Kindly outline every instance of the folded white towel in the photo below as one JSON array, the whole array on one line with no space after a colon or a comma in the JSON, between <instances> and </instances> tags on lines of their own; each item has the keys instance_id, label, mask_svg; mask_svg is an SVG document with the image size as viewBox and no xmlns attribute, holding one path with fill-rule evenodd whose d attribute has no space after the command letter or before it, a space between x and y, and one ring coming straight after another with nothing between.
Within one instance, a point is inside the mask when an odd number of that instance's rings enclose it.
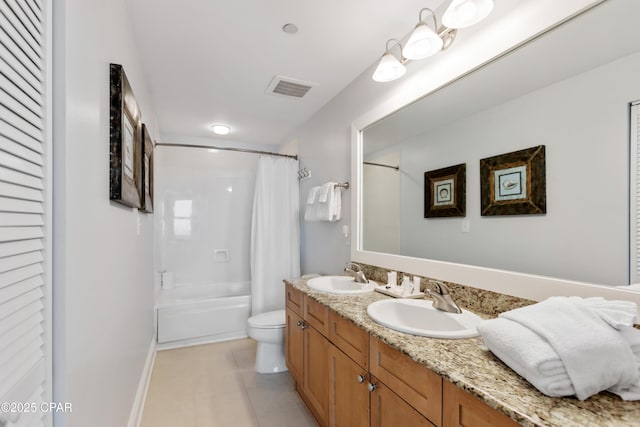
<instances>
[{"instance_id":1,"label":"folded white towel","mask_svg":"<svg viewBox=\"0 0 640 427\"><path fill-rule=\"evenodd\" d=\"M628 301L621 301L617 300L609 301L601 297L594 297L582 299L578 297L571 297L569 298L583 303L597 314L612 327L619 330L622 327L632 327L637 321L637 306L635 303Z\"/></svg>"},{"instance_id":2,"label":"folded white towel","mask_svg":"<svg viewBox=\"0 0 640 427\"><path fill-rule=\"evenodd\" d=\"M316 220L333 222L341 219L341 193L339 187L336 187L336 182L329 182L324 184L319 191L317 206L317 216Z\"/></svg>"},{"instance_id":3,"label":"folded white towel","mask_svg":"<svg viewBox=\"0 0 640 427\"><path fill-rule=\"evenodd\" d=\"M313 205L317 200L317 196L321 188L320 186L315 186L310 189L308 194L307 201L307 205Z\"/></svg>"},{"instance_id":4,"label":"folded white towel","mask_svg":"<svg viewBox=\"0 0 640 427\"><path fill-rule=\"evenodd\" d=\"M338 183L334 182L328 182L324 184L321 187L318 199L319 202L325 203L329 201L330 193L334 190L335 186Z\"/></svg>"},{"instance_id":5,"label":"folded white towel","mask_svg":"<svg viewBox=\"0 0 640 427\"><path fill-rule=\"evenodd\" d=\"M550 344L536 333L521 324L505 318L497 318L481 322L477 328L489 350L508 366L528 381L544 394L554 397L570 396L575 395L576 391L560 358ZM619 386L610 387L608 391L616 394L625 400L640 400L640 380L635 383L623 387ZM636 346L640 341L640 330L630 327L621 329L620 333L625 340L639 351L634 351L635 365L640 372L640 349Z\"/></svg>"},{"instance_id":6,"label":"folded white towel","mask_svg":"<svg viewBox=\"0 0 640 427\"><path fill-rule=\"evenodd\" d=\"M519 323L544 338L561 359L575 389L577 397L582 400L601 391L614 387L628 388L636 383L640 378L635 358L627 341L613 328L580 298L552 297L542 302L503 313L499 316Z\"/></svg>"}]
</instances>

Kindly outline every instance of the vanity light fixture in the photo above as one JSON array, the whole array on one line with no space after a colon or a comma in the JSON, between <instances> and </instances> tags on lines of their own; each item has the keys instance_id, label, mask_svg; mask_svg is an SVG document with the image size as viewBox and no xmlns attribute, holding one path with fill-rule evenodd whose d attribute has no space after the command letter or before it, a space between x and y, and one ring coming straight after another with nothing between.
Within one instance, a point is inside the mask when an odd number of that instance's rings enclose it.
<instances>
[{"instance_id":1,"label":"vanity light fixture","mask_svg":"<svg viewBox=\"0 0 640 427\"><path fill-rule=\"evenodd\" d=\"M230 133L230 127L226 125L219 124L215 124L210 126L210 127L215 134L220 135L226 135Z\"/></svg>"},{"instance_id":2,"label":"vanity light fixture","mask_svg":"<svg viewBox=\"0 0 640 427\"><path fill-rule=\"evenodd\" d=\"M393 81L403 76L406 72L405 63L410 60L417 60L426 58L448 48L453 42L457 33L457 29L467 27L479 22L490 14L493 8L493 0L452 0L443 17L443 26L439 28L435 12L428 8L421 9L419 13L419 21L403 48L399 41L392 39L388 39L385 53L381 59L372 77L374 81L381 82ZM396 45L400 46L401 50L400 60L390 52L389 43L392 41L396 41ZM433 20L433 30L426 24L423 18L423 12L429 12Z\"/></svg>"},{"instance_id":3,"label":"vanity light fixture","mask_svg":"<svg viewBox=\"0 0 640 427\"><path fill-rule=\"evenodd\" d=\"M395 80L403 76L406 72L406 68L404 64L407 60L402 54L402 46L398 40L394 39L389 39L386 46L386 50L379 63L372 77L374 81L381 82L386 82ZM399 46L401 52L400 59L396 58L391 52L391 49L396 46ZM396 42L396 45L389 46L390 42Z\"/></svg>"}]
</instances>

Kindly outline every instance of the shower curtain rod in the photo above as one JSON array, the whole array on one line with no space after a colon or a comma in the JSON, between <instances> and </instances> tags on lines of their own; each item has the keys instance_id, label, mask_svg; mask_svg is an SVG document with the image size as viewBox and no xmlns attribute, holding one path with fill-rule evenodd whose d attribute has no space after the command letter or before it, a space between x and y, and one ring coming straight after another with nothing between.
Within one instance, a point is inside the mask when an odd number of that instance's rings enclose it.
<instances>
[{"instance_id":1,"label":"shower curtain rod","mask_svg":"<svg viewBox=\"0 0 640 427\"><path fill-rule=\"evenodd\" d=\"M393 166L384 164L369 162L363 162L363 164L368 165L378 166L383 167L399 170L399 166Z\"/></svg>"},{"instance_id":2,"label":"shower curtain rod","mask_svg":"<svg viewBox=\"0 0 640 427\"><path fill-rule=\"evenodd\" d=\"M292 158L298 161L298 156L296 155L283 154L279 153L264 151L247 149L227 147L208 146L202 145L185 144L167 143L156 143L155 146L176 147L199 148L213 149L217 150L230 151L258 154L277 156L281 157Z\"/></svg>"}]
</instances>

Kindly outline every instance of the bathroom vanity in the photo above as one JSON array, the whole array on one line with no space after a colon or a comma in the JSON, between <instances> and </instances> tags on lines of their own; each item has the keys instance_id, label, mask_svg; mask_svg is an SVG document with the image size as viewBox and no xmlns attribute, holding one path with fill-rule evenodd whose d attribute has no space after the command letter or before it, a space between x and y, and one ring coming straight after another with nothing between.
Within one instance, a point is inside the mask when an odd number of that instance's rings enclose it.
<instances>
[{"instance_id":1,"label":"bathroom vanity","mask_svg":"<svg viewBox=\"0 0 640 427\"><path fill-rule=\"evenodd\" d=\"M585 401L569 398L551 398L541 394L484 348L480 338L449 340L413 336L393 331L374 322L367 316L366 309L370 303L389 297L374 292L353 296L338 296L317 292L307 286L305 278L286 282L286 347L287 365L295 381L297 391L321 426L428 426L447 427L456 426L491 427L514 426L640 426L640 402L625 402L613 395L601 393ZM492 315L477 313L485 318Z\"/></svg>"}]
</instances>

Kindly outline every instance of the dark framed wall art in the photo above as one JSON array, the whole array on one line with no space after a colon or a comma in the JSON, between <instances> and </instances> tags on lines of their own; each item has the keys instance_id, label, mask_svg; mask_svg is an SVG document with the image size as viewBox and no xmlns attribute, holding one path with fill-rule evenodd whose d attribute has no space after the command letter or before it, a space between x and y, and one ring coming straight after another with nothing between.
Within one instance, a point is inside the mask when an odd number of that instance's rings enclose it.
<instances>
[{"instance_id":1,"label":"dark framed wall art","mask_svg":"<svg viewBox=\"0 0 640 427\"><path fill-rule=\"evenodd\" d=\"M546 214L546 178L545 145L540 145L535 147L495 156L480 160L481 204L481 215L509 215Z\"/></svg>"},{"instance_id":2,"label":"dark framed wall art","mask_svg":"<svg viewBox=\"0 0 640 427\"><path fill-rule=\"evenodd\" d=\"M132 90L122 66L117 64L110 64L110 199L130 207L141 208L142 204L142 184L143 180L142 163L143 150L142 145L142 137L141 114Z\"/></svg>"},{"instance_id":3,"label":"dark framed wall art","mask_svg":"<svg viewBox=\"0 0 640 427\"><path fill-rule=\"evenodd\" d=\"M142 124L142 140L143 142L142 146L143 150L142 161L143 161L142 168L143 185L142 198L142 209L144 212L151 213L153 212L153 152L154 144L151 138L151 136L145 124Z\"/></svg>"},{"instance_id":4,"label":"dark framed wall art","mask_svg":"<svg viewBox=\"0 0 640 427\"><path fill-rule=\"evenodd\" d=\"M443 217L464 217L466 213L466 163L435 170L424 172L424 218Z\"/></svg>"}]
</instances>

